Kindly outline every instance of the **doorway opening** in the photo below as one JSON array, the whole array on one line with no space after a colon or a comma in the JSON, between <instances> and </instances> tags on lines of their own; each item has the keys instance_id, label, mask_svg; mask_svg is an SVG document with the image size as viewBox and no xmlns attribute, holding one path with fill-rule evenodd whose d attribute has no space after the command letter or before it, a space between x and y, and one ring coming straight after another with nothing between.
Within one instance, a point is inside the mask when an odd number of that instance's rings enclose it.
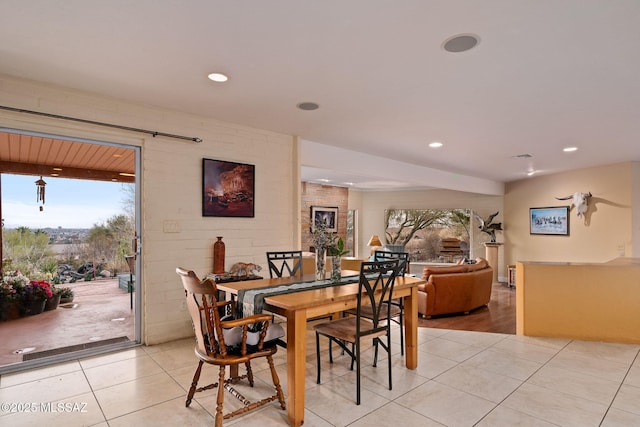
<instances>
[{"instance_id":1,"label":"doorway opening","mask_svg":"<svg viewBox=\"0 0 640 427\"><path fill-rule=\"evenodd\" d=\"M0 374L140 344L140 294L136 291L138 255L139 217L139 147L113 143L0 128L0 213L3 220L1 245L3 291L0 303ZM39 287L48 288L46 307L50 309L36 315L27 307L37 293L43 294ZM72 301L62 299L54 309L51 301L59 293L72 297Z\"/></svg>"}]
</instances>

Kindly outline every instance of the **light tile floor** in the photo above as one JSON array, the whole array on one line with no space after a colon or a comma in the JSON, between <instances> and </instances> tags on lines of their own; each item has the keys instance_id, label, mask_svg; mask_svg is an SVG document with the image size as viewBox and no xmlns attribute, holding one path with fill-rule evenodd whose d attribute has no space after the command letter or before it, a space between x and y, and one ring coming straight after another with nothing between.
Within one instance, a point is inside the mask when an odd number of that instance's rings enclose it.
<instances>
[{"instance_id":1,"label":"light tile floor","mask_svg":"<svg viewBox=\"0 0 640 427\"><path fill-rule=\"evenodd\" d=\"M316 362L313 332L309 331L305 420L304 426L514 426L640 426L640 346L424 328L419 328L419 367L415 370L405 370L397 342L393 347L393 390L388 390L386 362L370 367L372 349L365 351L367 366L363 368L362 405L355 406L355 373L349 370L347 356L338 356L331 366L325 349L323 355L322 385L315 383ZM188 409L184 406L186 392L197 364L193 351L193 339L186 339L150 347L141 347L0 377L0 425L27 426L44 424L52 426L212 425L215 408L214 391L202 392ZM276 402L255 411L227 420L224 425L261 426L285 426L287 417ZM266 362L255 363L256 387L245 392L248 397L273 394ZM276 357L277 369L286 394L286 359L284 351L279 351ZM216 378L215 368L205 367L202 378ZM225 410L236 406L233 398L226 396ZM37 411L15 413L16 409Z\"/></svg>"}]
</instances>

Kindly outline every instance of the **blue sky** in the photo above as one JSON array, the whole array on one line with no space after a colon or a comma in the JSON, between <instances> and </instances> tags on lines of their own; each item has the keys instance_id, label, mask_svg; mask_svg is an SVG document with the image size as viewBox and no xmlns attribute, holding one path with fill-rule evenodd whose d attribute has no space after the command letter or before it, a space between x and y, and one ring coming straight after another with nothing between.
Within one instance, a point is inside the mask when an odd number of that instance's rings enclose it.
<instances>
[{"instance_id":1,"label":"blue sky","mask_svg":"<svg viewBox=\"0 0 640 427\"><path fill-rule=\"evenodd\" d=\"M40 213L37 198L35 181L41 177L21 175L1 174L2 182L2 217L4 221L5 228L13 228L24 226L34 229L49 227L76 228L91 228L94 224L103 223L110 217L124 212L123 202L126 198L122 183L58 178L45 176L46 188L44 210Z\"/></svg>"}]
</instances>

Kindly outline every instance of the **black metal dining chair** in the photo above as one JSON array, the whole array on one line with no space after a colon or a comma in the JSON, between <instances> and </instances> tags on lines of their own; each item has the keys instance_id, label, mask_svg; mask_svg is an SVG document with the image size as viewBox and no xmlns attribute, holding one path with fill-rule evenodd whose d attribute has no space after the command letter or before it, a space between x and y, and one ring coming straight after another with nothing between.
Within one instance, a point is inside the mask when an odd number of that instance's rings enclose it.
<instances>
[{"instance_id":1,"label":"black metal dining chair","mask_svg":"<svg viewBox=\"0 0 640 427\"><path fill-rule=\"evenodd\" d=\"M399 299L392 299L389 305L385 306L384 309L389 311L389 316L390 320L399 325L400 337L401 355L404 355L404 308L403 301L400 297ZM409 254L404 252L374 251L374 261L379 261L398 260L398 269L397 276L403 276L405 275L409 265ZM369 307L363 307L362 316L371 318L373 315ZM355 314L355 310L347 310L347 313L351 314Z\"/></svg>"},{"instance_id":2,"label":"black metal dining chair","mask_svg":"<svg viewBox=\"0 0 640 427\"><path fill-rule=\"evenodd\" d=\"M288 276L297 276L302 277L303 273L302 251L291 250L293 251L268 251L266 253L270 276L271 278L278 277ZM278 339L277 344L286 349L286 342L282 339Z\"/></svg>"},{"instance_id":3,"label":"black metal dining chair","mask_svg":"<svg viewBox=\"0 0 640 427\"><path fill-rule=\"evenodd\" d=\"M290 276L303 276L302 251L271 251L266 253L270 276L271 278L276 277L283 277L286 273Z\"/></svg>"},{"instance_id":4,"label":"black metal dining chair","mask_svg":"<svg viewBox=\"0 0 640 427\"><path fill-rule=\"evenodd\" d=\"M392 375L390 329L390 312L387 308L391 302L399 260L363 262L359 273L357 304L354 316L346 317L322 323L315 326L316 338L317 384L321 384L320 336L328 337L330 343L335 342L346 353L351 357L351 370L356 364L356 404L359 405L361 401L361 340L366 339L372 339L375 353L373 367L377 367L377 355L379 345L387 352L389 383L389 390L392 390ZM330 344L329 349L329 361L333 364L333 356ZM370 312L370 316L363 316L364 306ZM381 339L386 336L386 340Z\"/></svg>"}]
</instances>

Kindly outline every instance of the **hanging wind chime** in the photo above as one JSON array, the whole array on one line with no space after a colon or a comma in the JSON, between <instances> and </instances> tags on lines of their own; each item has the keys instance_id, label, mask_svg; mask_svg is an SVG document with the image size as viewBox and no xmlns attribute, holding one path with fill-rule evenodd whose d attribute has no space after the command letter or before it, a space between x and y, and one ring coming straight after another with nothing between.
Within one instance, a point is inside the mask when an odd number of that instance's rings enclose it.
<instances>
[{"instance_id":1,"label":"hanging wind chime","mask_svg":"<svg viewBox=\"0 0 640 427\"><path fill-rule=\"evenodd\" d=\"M41 175L40 179L35 182L36 186L37 194L37 202L41 202L42 204L39 208L40 211L43 211L43 206L45 202L45 190L46 182L42 179Z\"/></svg>"}]
</instances>

